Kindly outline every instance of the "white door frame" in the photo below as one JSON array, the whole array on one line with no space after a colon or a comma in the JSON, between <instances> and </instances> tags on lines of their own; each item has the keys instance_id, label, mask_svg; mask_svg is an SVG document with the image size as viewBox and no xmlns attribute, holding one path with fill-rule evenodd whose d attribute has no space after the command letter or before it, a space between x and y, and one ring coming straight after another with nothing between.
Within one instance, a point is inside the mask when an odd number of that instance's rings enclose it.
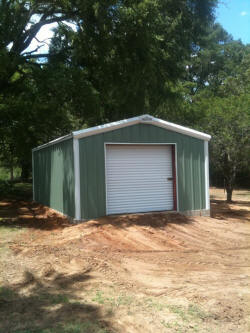
<instances>
[{"instance_id":1,"label":"white door frame","mask_svg":"<svg viewBox=\"0 0 250 333\"><path fill-rule=\"evenodd\" d=\"M145 145L143 146L150 145L166 145L164 146L174 145L175 147L175 168L176 188L176 195L177 207L176 212L179 212L179 208L178 189L178 181L177 162L177 143L135 143L117 142L104 142L104 146L105 172L105 193L106 199L105 197L106 205L106 216L107 214L107 173L106 160L107 152L106 154L107 149L107 145ZM173 169L173 164L172 166L172 171Z\"/></svg>"}]
</instances>

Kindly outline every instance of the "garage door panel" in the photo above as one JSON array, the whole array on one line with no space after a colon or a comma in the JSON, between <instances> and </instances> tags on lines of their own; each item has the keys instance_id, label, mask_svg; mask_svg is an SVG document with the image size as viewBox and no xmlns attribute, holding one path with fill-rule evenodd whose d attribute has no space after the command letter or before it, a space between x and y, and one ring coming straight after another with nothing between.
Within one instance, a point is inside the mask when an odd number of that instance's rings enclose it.
<instances>
[{"instance_id":1,"label":"garage door panel","mask_svg":"<svg viewBox=\"0 0 250 333\"><path fill-rule=\"evenodd\" d=\"M172 163L171 146L161 145L106 145L106 171L107 193L107 214L142 212L152 211L169 210L173 209L173 182L167 178L172 177Z\"/></svg>"},{"instance_id":2,"label":"garage door panel","mask_svg":"<svg viewBox=\"0 0 250 333\"><path fill-rule=\"evenodd\" d=\"M143 199L146 198L150 200L153 198L151 197L157 196L159 199L161 195L161 193L163 198L167 200L165 195L162 190L152 190L150 194L150 196L147 194L145 194L145 190L139 190L133 193L131 190L129 190L124 193L121 194L119 193L117 194L113 194L109 195L109 198L113 200L119 200L122 198L126 199L124 197L126 194L126 192L129 196L129 200L131 200L131 198L139 198ZM172 200L172 197L171 199L168 200Z\"/></svg>"}]
</instances>

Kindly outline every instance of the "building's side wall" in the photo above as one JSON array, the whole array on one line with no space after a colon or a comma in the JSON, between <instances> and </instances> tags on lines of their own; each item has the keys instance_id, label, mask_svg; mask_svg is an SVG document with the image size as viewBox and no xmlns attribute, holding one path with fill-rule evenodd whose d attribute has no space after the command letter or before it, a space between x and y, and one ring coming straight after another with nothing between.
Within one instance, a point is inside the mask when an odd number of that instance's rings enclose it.
<instances>
[{"instance_id":1,"label":"building's side wall","mask_svg":"<svg viewBox=\"0 0 250 333\"><path fill-rule=\"evenodd\" d=\"M69 216L74 217L75 213L74 194L74 167L73 144L73 139L69 139L33 152L33 158L34 196L34 200L59 211Z\"/></svg>"},{"instance_id":2,"label":"building's side wall","mask_svg":"<svg viewBox=\"0 0 250 333\"><path fill-rule=\"evenodd\" d=\"M204 160L204 141L148 124L138 124L123 128L79 139L80 165L81 217L87 219L106 215L106 195L105 172L105 162L104 143L177 143L177 164L178 202L180 211L191 211L205 209L205 183Z\"/></svg>"}]
</instances>

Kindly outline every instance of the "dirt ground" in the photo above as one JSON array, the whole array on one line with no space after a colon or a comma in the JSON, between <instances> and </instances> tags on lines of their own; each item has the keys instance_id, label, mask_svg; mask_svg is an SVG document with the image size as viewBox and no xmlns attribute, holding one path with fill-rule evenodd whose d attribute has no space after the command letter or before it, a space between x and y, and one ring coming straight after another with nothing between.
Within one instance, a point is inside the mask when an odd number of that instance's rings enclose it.
<instances>
[{"instance_id":1,"label":"dirt ground","mask_svg":"<svg viewBox=\"0 0 250 333\"><path fill-rule=\"evenodd\" d=\"M250 332L250 191L235 191L232 204L225 203L223 190L211 189L211 217L186 217L179 214L156 213L152 214L135 214L101 218L76 225L70 225L66 218L43 206L33 202L6 200L0 201L0 333L14 332L30 333L79 332L88 333L115 332L119 333L142 332L214 332L228 332L241 333Z\"/></svg>"}]
</instances>

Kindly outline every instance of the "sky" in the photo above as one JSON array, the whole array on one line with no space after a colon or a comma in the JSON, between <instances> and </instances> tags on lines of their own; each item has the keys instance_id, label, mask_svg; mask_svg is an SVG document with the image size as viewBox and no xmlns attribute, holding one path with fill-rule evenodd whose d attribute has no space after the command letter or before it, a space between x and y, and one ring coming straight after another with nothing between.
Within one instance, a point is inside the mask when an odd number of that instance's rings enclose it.
<instances>
[{"instance_id":1,"label":"sky","mask_svg":"<svg viewBox=\"0 0 250 333\"><path fill-rule=\"evenodd\" d=\"M54 28L58 25L55 23L52 24L43 26L38 33L36 37L38 39L33 39L30 45L25 51L26 52L32 51L36 49L39 46L43 45L44 46L40 47L38 51L34 53L44 53L48 52L50 40L53 36L53 28ZM44 41L44 43L40 43L36 40L42 41L40 42Z\"/></svg>"},{"instance_id":2,"label":"sky","mask_svg":"<svg viewBox=\"0 0 250 333\"><path fill-rule=\"evenodd\" d=\"M244 44L250 44L250 0L220 0L220 3L217 9L216 14L216 21L220 23L226 31L232 35L235 40L241 39Z\"/></svg>"}]
</instances>

